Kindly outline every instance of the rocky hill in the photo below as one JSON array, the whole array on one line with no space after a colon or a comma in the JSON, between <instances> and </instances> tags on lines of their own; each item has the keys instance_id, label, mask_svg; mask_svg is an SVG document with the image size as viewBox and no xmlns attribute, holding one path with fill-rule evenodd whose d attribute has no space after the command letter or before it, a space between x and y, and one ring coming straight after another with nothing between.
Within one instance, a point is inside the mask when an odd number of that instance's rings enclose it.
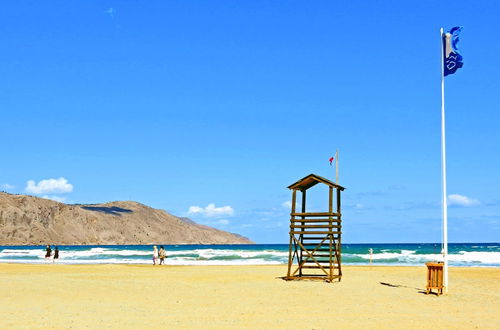
<instances>
[{"instance_id":1,"label":"rocky hill","mask_svg":"<svg viewBox=\"0 0 500 330\"><path fill-rule=\"evenodd\" d=\"M109 244L248 244L252 242L245 237L206 226L198 224L187 218L180 218L161 210L155 209L139 203L130 201L83 205L71 205L31 196L16 195L0 192L0 245L33 245L48 244L65 245L94 244L98 245Z\"/></svg>"}]
</instances>

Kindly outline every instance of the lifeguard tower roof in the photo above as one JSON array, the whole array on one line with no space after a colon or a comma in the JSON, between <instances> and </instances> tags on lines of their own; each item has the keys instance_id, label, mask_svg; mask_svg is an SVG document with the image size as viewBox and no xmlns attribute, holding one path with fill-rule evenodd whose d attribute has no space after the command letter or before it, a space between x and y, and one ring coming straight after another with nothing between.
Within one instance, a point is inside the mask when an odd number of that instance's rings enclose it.
<instances>
[{"instance_id":1,"label":"lifeguard tower roof","mask_svg":"<svg viewBox=\"0 0 500 330\"><path fill-rule=\"evenodd\" d=\"M298 190L306 190L319 183L323 183L331 187L333 187L342 191L345 189L345 188L327 179L322 177L315 174L310 174L305 177L301 179L289 186L288 187L289 189Z\"/></svg>"}]
</instances>

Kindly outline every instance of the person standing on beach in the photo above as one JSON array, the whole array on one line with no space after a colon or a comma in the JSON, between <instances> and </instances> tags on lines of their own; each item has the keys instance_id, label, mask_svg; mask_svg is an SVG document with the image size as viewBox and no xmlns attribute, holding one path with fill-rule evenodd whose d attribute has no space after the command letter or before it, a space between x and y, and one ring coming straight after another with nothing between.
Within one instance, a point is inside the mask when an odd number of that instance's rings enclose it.
<instances>
[{"instance_id":1,"label":"person standing on beach","mask_svg":"<svg viewBox=\"0 0 500 330\"><path fill-rule=\"evenodd\" d=\"M158 258L158 250L156 245L154 246L153 247L153 265L156 265Z\"/></svg>"},{"instance_id":2,"label":"person standing on beach","mask_svg":"<svg viewBox=\"0 0 500 330\"><path fill-rule=\"evenodd\" d=\"M45 257L46 259L51 257L51 253L52 251L50 245L47 245L46 248L46 252Z\"/></svg>"},{"instance_id":3,"label":"person standing on beach","mask_svg":"<svg viewBox=\"0 0 500 330\"><path fill-rule=\"evenodd\" d=\"M166 252L163 246L160 246L159 254L160 262L159 260L159 265L160 265L164 264L164 260L166 257Z\"/></svg>"},{"instance_id":4,"label":"person standing on beach","mask_svg":"<svg viewBox=\"0 0 500 330\"><path fill-rule=\"evenodd\" d=\"M53 263L57 262L55 261L59 259L59 250L57 246L56 245L54 252Z\"/></svg>"}]
</instances>

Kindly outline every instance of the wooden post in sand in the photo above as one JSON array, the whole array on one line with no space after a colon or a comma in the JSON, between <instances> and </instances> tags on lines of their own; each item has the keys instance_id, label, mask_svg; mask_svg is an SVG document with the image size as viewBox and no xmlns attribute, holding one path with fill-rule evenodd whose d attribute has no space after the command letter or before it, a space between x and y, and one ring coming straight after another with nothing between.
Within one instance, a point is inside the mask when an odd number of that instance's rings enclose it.
<instances>
[{"instance_id":1,"label":"wooden post in sand","mask_svg":"<svg viewBox=\"0 0 500 330\"><path fill-rule=\"evenodd\" d=\"M341 280L342 273L341 268L341 209L340 194L345 188L322 177L311 174L288 187L292 192L292 204L290 218L290 237L288 270L285 279L290 280L310 279L331 282L336 279ZM306 212L306 191L319 183L327 185L329 194L328 205L328 212ZM300 214L295 211L296 191L302 192L302 205Z\"/></svg>"},{"instance_id":2,"label":"wooden post in sand","mask_svg":"<svg viewBox=\"0 0 500 330\"><path fill-rule=\"evenodd\" d=\"M296 190L293 190L292 195L292 199L291 212L293 221L295 219L293 215L294 213L295 215L296 197ZM287 277L290 277L291 263L294 258L294 255L292 255L292 249L290 249L289 252L289 257L288 272ZM290 235L290 241L289 245L292 246L292 238Z\"/></svg>"}]
</instances>

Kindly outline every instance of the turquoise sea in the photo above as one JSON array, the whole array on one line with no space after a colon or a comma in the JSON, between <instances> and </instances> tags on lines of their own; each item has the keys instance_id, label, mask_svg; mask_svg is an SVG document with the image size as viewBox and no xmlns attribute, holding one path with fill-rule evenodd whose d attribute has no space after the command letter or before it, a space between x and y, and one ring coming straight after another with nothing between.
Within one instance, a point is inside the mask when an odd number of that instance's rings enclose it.
<instances>
[{"instance_id":1,"label":"turquoise sea","mask_svg":"<svg viewBox=\"0 0 500 330\"><path fill-rule=\"evenodd\" d=\"M286 264L288 259L288 244L256 244L254 245L164 245L168 256L166 264L175 265L247 265ZM373 249L372 261L374 265L421 265L429 261L441 261L441 245L430 243L413 244L342 244L342 263L348 265L368 265L370 259L369 248ZM60 256L58 263L69 264L145 264L152 263L152 245L81 245L77 246L59 246ZM500 267L500 243L451 243L449 247L449 254L450 265L467 267L472 266ZM47 263L53 261L44 259L45 251L45 246L0 246L0 263Z\"/></svg>"}]
</instances>

